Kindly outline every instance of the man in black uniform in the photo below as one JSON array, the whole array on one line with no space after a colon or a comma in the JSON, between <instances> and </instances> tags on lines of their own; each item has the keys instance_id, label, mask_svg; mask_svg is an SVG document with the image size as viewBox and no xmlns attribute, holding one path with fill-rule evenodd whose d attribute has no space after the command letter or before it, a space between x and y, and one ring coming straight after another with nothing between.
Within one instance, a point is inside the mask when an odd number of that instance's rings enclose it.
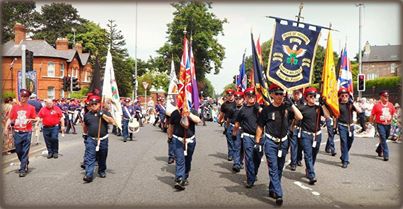
<instances>
[{"instance_id":1,"label":"man in black uniform","mask_svg":"<svg viewBox=\"0 0 403 209\"><path fill-rule=\"evenodd\" d=\"M243 160L244 154L243 145L241 137L239 130L235 127L235 122L240 110L241 110L244 104L244 100L243 96L244 96L243 92L239 92L241 91L235 93L235 100L236 106L235 110L231 113L229 117L229 121L232 126L233 123L232 138L234 147L234 153L233 155L234 161L232 170L236 173L238 173L243 166Z\"/></svg>"},{"instance_id":2,"label":"man in black uniform","mask_svg":"<svg viewBox=\"0 0 403 209\"><path fill-rule=\"evenodd\" d=\"M221 105L220 114L218 120L218 121L221 125L224 121L224 127L226 131L226 135L228 151L228 161L232 161L234 157L234 145L232 137L232 133L233 125L230 124L228 119L231 113L235 111L236 105L234 99L234 93L235 93L233 89L228 89L226 90L227 96L226 94L227 98L226 102Z\"/></svg>"},{"instance_id":3,"label":"man in black uniform","mask_svg":"<svg viewBox=\"0 0 403 209\"><path fill-rule=\"evenodd\" d=\"M256 133L256 141L257 145L255 147L256 150L261 150L264 145L264 151L268 162L270 182L269 187L269 196L276 199L276 204L280 206L283 204L283 194L281 184L282 171L284 166L286 155L288 148L288 142L287 138L289 125L288 123L287 116L290 111L294 111L294 117L297 121L302 119L302 115L301 113L288 97L285 97L283 89L275 84L271 84L269 88L270 95L273 99L273 103L270 105L263 108L262 112L258 117ZM266 139L264 144L260 141L263 134Z\"/></svg>"},{"instance_id":4,"label":"man in black uniform","mask_svg":"<svg viewBox=\"0 0 403 209\"><path fill-rule=\"evenodd\" d=\"M243 145L245 157L246 177L247 177L246 188L252 188L254 185L263 154L262 150L256 152L254 149L255 143L256 145L255 137L257 125L257 118L259 113L263 109L256 102L256 97L255 93L254 88L249 88L244 91L244 95L246 100L246 104L240 110L236 119L234 128L233 132L236 132L240 129L241 138L243 142ZM260 142L264 144L263 138Z\"/></svg>"},{"instance_id":5,"label":"man in black uniform","mask_svg":"<svg viewBox=\"0 0 403 209\"><path fill-rule=\"evenodd\" d=\"M302 166L301 159L302 161L302 151L301 136L300 121L298 121L294 120L294 116L293 112L289 112L289 118L288 118L290 126L289 130L289 134L290 142L289 140L290 148L291 161L289 165L290 170L294 171L296 170L296 166ZM300 108L300 106L304 105L304 100L302 96L302 93L300 89L296 90L294 90L292 99L291 99L295 106L296 104L297 108Z\"/></svg>"},{"instance_id":6,"label":"man in black uniform","mask_svg":"<svg viewBox=\"0 0 403 209\"><path fill-rule=\"evenodd\" d=\"M351 125L353 121L352 119L353 111L359 113L361 112L361 108L353 104L353 101L349 94L348 90L345 87L340 88L338 93L339 95L339 108L340 114L337 120L338 130L340 138L341 155L340 159L342 163L342 168L347 168L349 161L349 151L351 147L354 140L354 126Z\"/></svg>"},{"instance_id":7,"label":"man in black uniform","mask_svg":"<svg viewBox=\"0 0 403 209\"><path fill-rule=\"evenodd\" d=\"M320 118L323 116L326 118L329 118L329 112L325 105L324 101L320 98L319 100L320 106L315 104L315 100L317 93L317 89L313 87L307 87L304 93L306 104L299 108L303 117L301 121L301 137L302 147L304 152L304 156L306 168L306 175L309 180L309 184L314 185L317 180L314 169L317 154L318 154L322 137L321 132Z\"/></svg>"},{"instance_id":8,"label":"man in black uniform","mask_svg":"<svg viewBox=\"0 0 403 209\"><path fill-rule=\"evenodd\" d=\"M191 168L192 157L195 149L196 144L195 131L195 124L201 122L200 118L193 113L187 112L183 112L176 109L171 114L170 122L167 133L168 133L168 141L173 140L175 152L176 169L175 172L175 188L178 190L184 190L186 185L188 185L188 179Z\"/></svg>"},{"instance_id":9,"label":"man in black uniform","mask_svg":"<svg viewBox=\"0 0 403 209\"><path fill-rule=\"evenodd\" d=\"M114 124L115 122L110 113L104 110L101 110L100 104L101 98L98 96L91 96L89 99L90 111L85 114L84 119L84 133L87 133L87 137L85 145L85 169L86 171L83 180L88 183L93 180L93 174L95 166L95 162L98 154L98 173L101 178L105 178L106 176L105 169L106 171L106 160L108 152L108 124ZM98 140L101 141L98 148ZM99 148L99 152L97 149Z\"/></svg>"}]
</instances>

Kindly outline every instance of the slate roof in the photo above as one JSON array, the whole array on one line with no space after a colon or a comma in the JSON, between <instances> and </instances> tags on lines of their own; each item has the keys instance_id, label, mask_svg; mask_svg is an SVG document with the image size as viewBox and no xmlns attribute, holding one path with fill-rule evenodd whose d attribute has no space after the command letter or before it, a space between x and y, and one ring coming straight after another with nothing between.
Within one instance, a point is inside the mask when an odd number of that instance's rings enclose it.
<instances>
[{"instance_id":1,"label":"slate roof","mask_svg":"<svg viewBox=\"0 0 403 209\"><path fill-rule=\"evenodd\" d=\"M400 61L400 50L401 46L399 45L385 45L383 46L370 46L370 51L369 55L365 55L364 53L363 57L362 62L387 62Z\"/></svg>"},{"instance_id":2,"label":"slate roof","mask_svg":"<svg viewBox=\"0 0 403 209\"><path fill-rule=\"evenodd\" d=\"M80 64L83 65L87 64L89 57L90 53L83 53L79 54L75 49L61 50L57 50L46 42L45 40L23 40L21 44L26 44L26 49L34 52L34 57L40 57L61 58L67 60L67 62L71 62L77 53L78 55ZM21 45L16 45L14 40L10 40L3 45L3 52L2 57L20 57L22 52L21 51Z\"/></svg>"}]
</instances>

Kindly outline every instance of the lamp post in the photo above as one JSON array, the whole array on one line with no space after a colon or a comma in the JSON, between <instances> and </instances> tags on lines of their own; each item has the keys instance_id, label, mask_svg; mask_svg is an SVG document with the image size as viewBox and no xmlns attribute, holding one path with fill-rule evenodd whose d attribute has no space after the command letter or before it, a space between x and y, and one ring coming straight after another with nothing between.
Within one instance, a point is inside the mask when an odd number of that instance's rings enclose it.
<instances>
[{"instance_id":1,"label":"lamp post","mask_svg":"<svg viewBox=\"0 0 403 209\"><path fill-rule=\"evenodd\" d=\"M71 29L73 33L73 45L75 48L75 35L76 29L75 28L71 28Z\"/></svg>"},{"instance_id":2,"label":"lamp post","mask_svg":"<svg viewBox=\"0 0 403 209\"><path fill-rule=\"evenodd\" d=\"M144 96L145 94L144 99L144 109L147 110L147 88L149 84L146 82L142 82L144 89Z\"/></svg>"},{"instance_id":3,"label":"lamp post","mask_svg":"<svg viewBox=\"0 0 403 209\"><path fill-rule=\"evenodd\" d=\"M362 8L364 5L363 3L359 3L355 5L358 7L359 7L359 74L363 73L362 72L362 58L361 45L362 29L362 17L361 19L362 13ZM362 92L360 91L358 91L358 97L361 98L362 96Z\"/></svg>"}]
</instances>

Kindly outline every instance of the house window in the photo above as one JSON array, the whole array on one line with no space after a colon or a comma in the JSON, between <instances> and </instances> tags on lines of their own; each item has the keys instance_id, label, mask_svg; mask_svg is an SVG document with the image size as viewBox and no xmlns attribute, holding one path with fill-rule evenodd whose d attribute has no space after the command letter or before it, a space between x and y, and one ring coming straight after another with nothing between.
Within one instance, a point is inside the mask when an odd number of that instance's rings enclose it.
<instances>
[{"instance_id":1,"label":"house window","mask_svg":"<svg viewBox=\"0 0 403 209\"><path fill-rule=\"evenodd\" d=\"M92 74L90 72L87 79L89 79L86 81L91 82L92 80Z\"/></svg>"},{"instance_id":2,"label":"house window","mask_svg":"<svg viewBox=\"0 0 403 209\"><path fill-rule=\"evenodd\" d=\"M60 66L60 71L61 77L64 77L64 73L65 69L64 63L61 63Z\"/></svg>"},{"instance_id":3,"label":"house window","mask_svg":"<svg viewBox=\"0 0 403 209\"><path fill-rule=\"evenodd\" d=\"M390 67L390 73L396 73L396 63L392 63Z\"/></svg>"},{"instance_id":4,"label":"house window","mask_svg":"<svg viewBox=\"0 0 403 209\"><path fill-rule=\"evenodd\" d=\"M51 62L48 63L47 76L50 77L55 77L55 63Z\"/></svg>"},{"instance_id":5,"label":"house window","mask_svg":"<svg viewBox=\"0 0 403 209\"><path fill-rule=\"evenodd\" d=\"M374 73L371 73L367 74L367 80L373 80L377 78L378 76L378 75Z\"/></svg>"},{"instance_id":6,"label":"house window","mask_svg":"<svg viewBox=\"0 0 403 209\"><path fill-rule=\"evenodd\" d=\"M48 98L53 99L55 99L55 87L49 86L48 89Z\"/></svg>"}]
</instances>

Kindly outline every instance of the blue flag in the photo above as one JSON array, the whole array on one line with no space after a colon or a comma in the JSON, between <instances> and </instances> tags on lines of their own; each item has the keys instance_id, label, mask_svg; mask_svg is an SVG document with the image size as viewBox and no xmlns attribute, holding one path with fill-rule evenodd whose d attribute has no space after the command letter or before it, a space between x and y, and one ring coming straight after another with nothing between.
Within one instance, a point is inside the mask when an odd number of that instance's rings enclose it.
<instances>
[{"instance_id":1,"label":"blue flag","mask_svg":"<svg viewBox=\"0 0 403 209\"><path fill-rule=\"evenodd\" d=\"M321 27L317 26L313 26L305 23L301 24L297 27L295 21L280 19L276 19L276 26L268 65L267 74L268 80L278 85L285 90L290 90L299 89L310 85L312 79L314 63L315 52L320 33ZM286 24L279 23L281 21L286 22Z\"/></svg>"},{"instance_id":2,"label":"blue flag","mask_svg":"<svg viewBox=\"0 0 403 209\"><path fill-rule=\"evenodd\" d=\"M243 91L246 89L247 85L247 79L245 67L245 54L244 52L243 56L239 74L237 78L237 89Z\"/></svg>"}]
</instances>

